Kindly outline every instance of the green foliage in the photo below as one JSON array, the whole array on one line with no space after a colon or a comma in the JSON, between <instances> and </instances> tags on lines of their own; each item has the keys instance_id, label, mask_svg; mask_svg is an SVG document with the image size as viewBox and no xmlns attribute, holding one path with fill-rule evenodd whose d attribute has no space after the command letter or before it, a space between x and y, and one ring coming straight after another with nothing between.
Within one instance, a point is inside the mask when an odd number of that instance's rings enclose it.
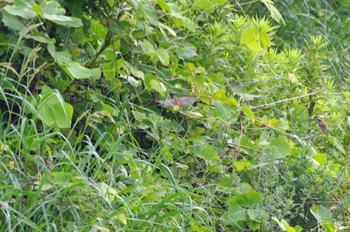
<instances>
[{"instance_id":1,"label":"green foliage","mask_svg":"<svg viewBox=\"0 0 350 232\"><path fill-rule=\"evenodd\" d=\"M350 95L347 90L346 76L349 72L348 60L341 58L339 50L348 46L344 26L337 23L346 17L343 8L349 4L345 1L335 1L329 11L317 11L325 2L309 1L315 12L306 12L312 20L311 27L294 12L300 1L286 1L274 2L267 0L243 4L220 0L176 1L155 0L139 1L121 1L16 0L1 4L0 45L0 151L1 155L0 188L0 230L15 231L137 231L141 230L164 231L310 231L322 228L327 231L348 229L350 197L346 189L350 179L350 166L347 159L349 144L349 126L346 121L349 114ZM315 115L322 115L330 127L330 134L325 137L317 126ZM344 42L327 30L328 38L319 29L323 18L332 25ZM332 15L339 11L341 15L333 21Z\"/></svg>"}]
</instances>

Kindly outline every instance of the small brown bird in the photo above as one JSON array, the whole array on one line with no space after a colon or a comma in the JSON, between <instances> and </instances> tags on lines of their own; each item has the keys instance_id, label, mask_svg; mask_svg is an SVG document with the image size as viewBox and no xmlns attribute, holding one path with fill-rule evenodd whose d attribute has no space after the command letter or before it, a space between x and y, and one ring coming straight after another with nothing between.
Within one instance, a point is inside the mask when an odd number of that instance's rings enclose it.
<instances>
[{"instance_id":1,"label":"small brown bird","mask_svg":"<svg viewBox=\"0 0 350 232\"><path fill-rule=\"evenodd\" d=\"M322 130L325 135L328 136L329 127L328 126L327 122L323 120L318 116L317 117L318 127Z\"/></svg>"}]
</instances>

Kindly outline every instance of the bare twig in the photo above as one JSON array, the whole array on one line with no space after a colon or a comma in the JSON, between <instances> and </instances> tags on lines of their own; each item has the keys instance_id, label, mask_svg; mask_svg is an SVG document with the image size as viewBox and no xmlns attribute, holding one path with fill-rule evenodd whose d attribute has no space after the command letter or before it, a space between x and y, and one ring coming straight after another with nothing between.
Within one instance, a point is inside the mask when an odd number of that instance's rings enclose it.
<instances>
[{"instance_id":1,"label":"bare twig","mask_svg":"<svg viewBox=\"0 0 350 232\"><path fill-rule=\"evenodd\" d=\"M275 105L281 103L294 100L302 98L313 95L315 95L319 92L317 91L310 93L294 97L286 99L281 100L267 104L263 105L252 106L249 108L255 109L259 108L263 108Z\"/></svg>"},{"instance_id":2,"label":"bare twig","mask_svg":"<svg viewBox=\"0 0 350 232\"><path fill-rule=\"evenodd\" d=\"M280 133L293 138L299 140L297 141L302 142L302 139L296 135L294 134L290 134L278 129L267 124L259 120L255 119L255 121L256 121L267 127L276 131Z\"/></svg>"}]
</instances>

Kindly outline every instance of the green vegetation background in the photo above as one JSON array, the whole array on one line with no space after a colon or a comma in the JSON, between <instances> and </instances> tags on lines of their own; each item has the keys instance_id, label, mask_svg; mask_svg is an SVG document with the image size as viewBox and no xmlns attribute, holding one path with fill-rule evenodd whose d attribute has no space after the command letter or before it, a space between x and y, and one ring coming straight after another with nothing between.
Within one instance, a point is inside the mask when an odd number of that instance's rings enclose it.
<instances>
[{"instance_id":1,"label":"green vegetation background","mask_svg":"<svg viewBox=\"0 0 350 232\"><path fill-rule=\"evenodd\" d=\"M293 0L269 1L182 0L178 1L152 0L108 1L80 0L9 0L0 2L0 168L0 231L306 231L350 231L350 176L349 153L350 142L349 93L350 2L346 0ZM328 123L329 132L326 136L317 125L316 115Z\"/></svg>"}]
</instances>

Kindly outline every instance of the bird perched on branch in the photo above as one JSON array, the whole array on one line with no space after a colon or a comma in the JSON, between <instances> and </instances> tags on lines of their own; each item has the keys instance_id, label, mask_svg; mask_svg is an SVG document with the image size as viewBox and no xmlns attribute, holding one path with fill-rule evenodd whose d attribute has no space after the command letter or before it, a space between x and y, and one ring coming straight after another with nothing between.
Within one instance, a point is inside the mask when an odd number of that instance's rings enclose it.
<instances>
[{"instance_id":1,"label":"bird perched on branch","mask_svg":"<svg viewBox=\"0 0 350 232\"><path fill-rule=\"evenodd\" d=\"M317 117L318 127L322 130L325 135L328 136L329 127L328 126L327 122L323 120L318 116Z\"/></svg>"}]
</instances>

